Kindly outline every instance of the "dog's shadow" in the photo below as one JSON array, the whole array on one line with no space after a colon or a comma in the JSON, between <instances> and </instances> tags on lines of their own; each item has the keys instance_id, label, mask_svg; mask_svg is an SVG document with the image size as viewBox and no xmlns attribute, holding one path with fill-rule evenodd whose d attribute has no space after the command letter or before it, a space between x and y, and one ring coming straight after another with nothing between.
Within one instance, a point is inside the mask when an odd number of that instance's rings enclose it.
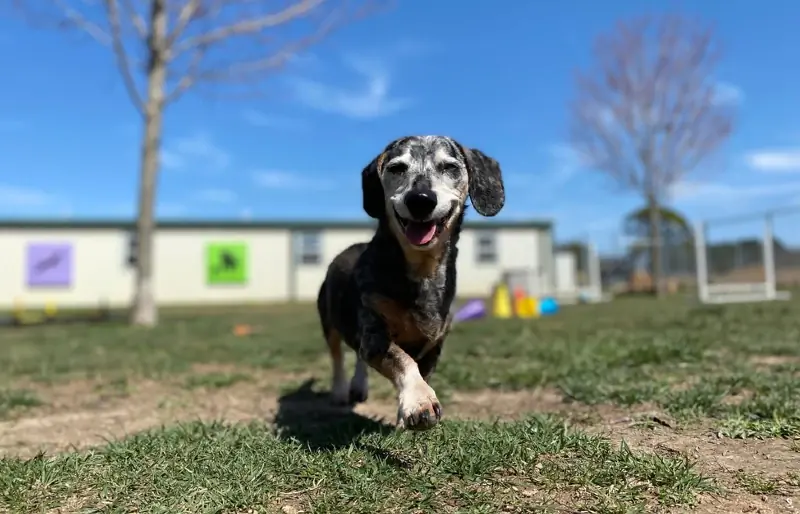
<instances>
[{"instance_id":1,"label":"dog's shadow","mask_svg":"<svg viewBox=\"0 0 800 514\"><path fill-rule=\"evenodd\" d=\"M296 389L282 395L278 401L278 409L274 422L277 431L281 438L294 439L310 451L333 451L351 446L366 450L377 457L392 460L384 450L360 441L361 436L377 433L385 435L394 431L395 427L388 423L358 414L348 407L342 407L331 405L329 393L312 390L316 379L312 378L307 380Z\"/></svg>"}]
</instances>

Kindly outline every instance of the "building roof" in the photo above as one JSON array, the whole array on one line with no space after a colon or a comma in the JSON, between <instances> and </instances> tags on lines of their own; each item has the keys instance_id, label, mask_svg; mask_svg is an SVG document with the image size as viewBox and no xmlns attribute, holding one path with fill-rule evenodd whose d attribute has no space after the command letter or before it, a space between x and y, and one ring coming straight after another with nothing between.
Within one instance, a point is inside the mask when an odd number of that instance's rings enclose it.
<instances>
[{"instance_id":1,"label":"building roof","mask_svg":"<svg viewBox=\"0 0 800 514\"><path fill-rule=\"evenodd\" d=\"M374 220L213 220L191 219L163 219L157 222L157 228L166 230L219 229L254 230L273 229L319 230L342 229L369 229L375 226ZM19 229L39 230L48 229L78 229L91 230L114 229L131 229L136 221L129 219L0 219L0 230ZM481 220L477 221L465 221L463 227L470 229L525 229L552 230L552 222L548 220Z\"/></svg>"}]
</instances>

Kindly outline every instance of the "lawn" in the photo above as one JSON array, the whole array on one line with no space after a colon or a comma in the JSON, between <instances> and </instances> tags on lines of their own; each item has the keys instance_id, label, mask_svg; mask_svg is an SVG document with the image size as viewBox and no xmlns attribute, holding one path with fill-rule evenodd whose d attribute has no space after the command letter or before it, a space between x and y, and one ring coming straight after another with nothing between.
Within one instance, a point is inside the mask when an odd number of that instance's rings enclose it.
<instances>
[{"instance_id":1,"label":"lawn","mask_svg":"<svg viewBox=\"0 0 800 514\"><path fill-rule=\"evenodd\" d=\"M149 332L113 324L0 330L0 512L284 512L436 512L791 512L800 494L800 301L699 308L682 300L657 301L638 299L570 308L553 317L539 320L488 320L456 326L432 383L444 403L445 421L429 432L419 434L394 431L394 399L384 379L372 374L370 400L352 410L330 407L325 398L330 374L327 354L312 307L288 306L219 311L165 313L161 326ZM235 323L251 323L257 331L249 337L235 337L230 330Z\"/></svg>"}]
</instances>

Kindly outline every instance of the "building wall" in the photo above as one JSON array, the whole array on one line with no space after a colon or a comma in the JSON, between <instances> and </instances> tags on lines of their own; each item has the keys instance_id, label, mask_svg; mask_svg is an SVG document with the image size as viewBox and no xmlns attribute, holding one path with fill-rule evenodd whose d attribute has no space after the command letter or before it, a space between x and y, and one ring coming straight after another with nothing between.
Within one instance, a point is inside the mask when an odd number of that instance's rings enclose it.
<instances>
[{"instance_id":1,"label":"building wall","mask_svg":"<svg viewBox=\"0 0 800 514\"><path fill-rule=\"evenodd\" d=\"M235 304L295 300L306 301L315 299L329 263L338 253L353 243L369 240L373 232L372 226L362 226L302 229L287 227L252 228L243 224L238 227L175 227L158 229L154 242L156 298L160 304ZM17 300L31 307L53 302L61 306L93 306L103 302L111 306L126 306L132 297L134 276L133 268L128 262L130 247L130 228L117 226L97 227L59 227L33 227L0 228L0 254L4 258L0 271L0 310L11 308ZM459 245L458 272L458 296L486 296L505 270L510 268L538 270L549 278L555 272L540 247L550 241L549 231L540 228L504 226L500 228L464 228ZM69 287L29 287L26 283L27 245L35 242L44 243L69 242L72 246L72 281ZM209 285L206 281L206 247L211 243L247 243L248 281L240 285ZM305 231L319 233L319 255L315 262L300 262ZM479 262L480 239L484 240L484 254L493 246L495 262ZM486 244L493 236L494 244Z\"/></svg>"},{"instance_id":2,"label":"building wall","mask_svg":"<svg viewBox=\"0 0 800 514\"><path fill-rule=\"evenodd\" d=\"M336 255L354 243L370 241L374 230L368 229L332 229L322 231L320 235L321 251L321 258L317 264L304 264L300 262L295 262L295 282L294 299L301 301L315 300L321 284L324 279L329 264ZM296 235L294 244L298 244Z\"/></svg>"},{"instance_id":3,"label":"building wall","mask_svg":"<svg viewBox=\"0 0 800 514\"><path fill-rule=\"evenodd\" d=\"M542 231L532 229L502 228L491 230L464 230L459 244L457 291L459 296L488 296L494 283L500 279L503 272L510 269L523 270L530 272L536 272L542 264L539 249ZM480 236L489 232L495 235L497 259L494 263L479 262L478 258Z\"/></svg>"},{"instance_id":4,"label":"building wall","mask_svg":"<svg viewBox=\"0 0 800 514\"><path fill-rule=\"evenodd\" d=\"M577 275L577 264L575 254L569 251L556 252L555 259L556 293L573 293L578 290Z\"/></svg>"}]
</instances>

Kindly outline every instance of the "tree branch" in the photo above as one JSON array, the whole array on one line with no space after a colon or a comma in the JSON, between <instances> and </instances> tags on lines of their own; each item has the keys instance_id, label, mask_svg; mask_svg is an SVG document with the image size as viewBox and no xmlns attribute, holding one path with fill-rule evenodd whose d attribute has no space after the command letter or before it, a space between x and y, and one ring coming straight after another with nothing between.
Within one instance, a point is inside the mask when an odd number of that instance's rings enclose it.
<instances>
[{"instance_id":1,"label":"tree branch","mask_svg":"<svg viewBox=\"0 0 800 514\"><path fill-rule=\"evenodd\" d=\"M596 68L578 75L570 123L571 142L592 168L606 173L619 183L653 198L663 199L673 185L703 162L724 143L732 130L733 116L730 107L717 105L714 98L716 82L715 72L719 57L711 29L679 16L666 16L659 19L646 17L618 23L613 32L598 37L594 49Z\"/></svg>"},{"instance_id":2,"label":"tree branch","mask_svg":"<svg viewBox=\"0 0 800 514\"><path fill-rule=\"evenodd\" d=\"M145 104L142 97L137 88L133 75L129 58L124 45L122 27L120 21L120 15L117 0L105 0L105 4L111 35L112 47L125 88L134 106L141 115L145 115L146 109Z\"/></svg>"},{"instance_id":3,"label":"tree branch","mask_svg":"<svg viewBox=\"0 0 800 514\"><path fill-rule=\"evenodd\" d=\"M197 36L188 38L173 47L170 58L174 59L188 51L197 48L208 47L215 44L233 37L255 34L263 30L277 26L307 15L317 7L323 4L327 0L300 0L282 11L217 27Z\"/></svg>"},{"instance_id":4,"label":"tree branch","mask_svg":"<svg viewBox=\"0 0 800 514\"><path fill-rule=\"evenodd\" d=\"M201 5L201 0L187 0L180 9L176 23L174 28L167 38L167 47L172 48L175 43L182 35L186 28L198 13L199 13Z\"/></svg>"},{"instance_id":5,"label":"tree branch","mask_svg":"<svg viewBox=\"0 0 800 514\"><path fill-rule=\"evenodd\" d=\"M125 18L129 19L131 24L140 40L145 41L147 40L149 31L143 15L135 8L131 0L121 0L121 5L123 13L125 14Z\"/></svg>"}]
</instances>

